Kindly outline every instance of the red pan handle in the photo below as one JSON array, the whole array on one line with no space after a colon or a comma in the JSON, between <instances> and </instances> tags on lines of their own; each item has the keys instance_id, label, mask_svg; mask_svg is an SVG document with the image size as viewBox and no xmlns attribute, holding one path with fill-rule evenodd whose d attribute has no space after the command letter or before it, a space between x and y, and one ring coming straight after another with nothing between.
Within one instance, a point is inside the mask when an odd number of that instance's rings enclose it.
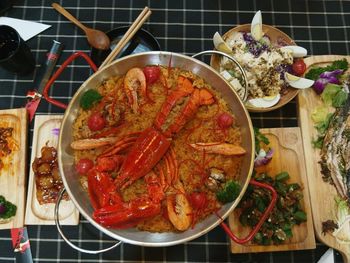
<instances>
[{"instance_id":1,"label":"red pan handle","mask_svg":"<svg viewBox=\"0 0 350 263\"><path fill-rule=\"evenodd\" d=\"M245 238L239 238L235 235L234 235L229 227L222 221L220 225L233 241L239 244L243 244L246 243L251 240L260 229L274 207L277 200L277 193L275 189L271 186L267 184L256 181L252 179L250 182L250 184L269 190L272 194L272 198L270 203L268 207L267 207L258 223L252 230Z\"/></svg>"},{"instance_id":2,"label":"red pan handle","mask_svg":"<svg viewBox=\"0 0 350 263\"><path fill-rule=\"evenodd\" d=\"M43 91L43 95L44 97L48 102L53 104L61 108L66 109L67 105L50 97L48 94L48 92L52 85L66 67L73 61L77 58L80 57L84 58L85 60L90 66L95 73L97 71L97 67L87 54L83 52L79 51L71 55L60 67L49 80L45 86Z\"/></svg>"}]
</instances>

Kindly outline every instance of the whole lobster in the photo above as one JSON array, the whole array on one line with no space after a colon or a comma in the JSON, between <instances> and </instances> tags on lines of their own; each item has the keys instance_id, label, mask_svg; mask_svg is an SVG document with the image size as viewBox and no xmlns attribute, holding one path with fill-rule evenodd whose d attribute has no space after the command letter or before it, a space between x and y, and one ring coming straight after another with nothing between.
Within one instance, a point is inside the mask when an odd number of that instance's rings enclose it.
<instances>
[{"instance_id":1,"label":"whole lobster","mask_svg":"<svg viewBox=\"0 0 350 263\"><path fill-rule=\"evenodd\" d=\"M103 154L97 158L96 164L88 173L88 186L90 199L95 210L93 216L95 221L107 227L120 228L125 228L133 226L145 219L161 213L161 201L166 199L168 216L173 225L179 230L186 230L191 224L191 207L184 193L183 187L178 177L176 158L174 152L169 150L173 136L192 118L201 105L211 105L214 101L214 97L208 89L194 87L189 78L179 75L176 88L170 92L162 106L152 126L139 133L128 136L121 141L116 142L111 154ZM124 89L133 111L138 112L137 96L136 89L140 89L145 95L146 85L145 78L141 69L135 68L129 70L124 79ZM126 202L122 200L119 192L132 184L141 177L145 177L145 181L147 185L148 194ZM184 98L188 99L173 122L169 124L168 117L173 108ZM158 175L152 170L162 158L166 159L165 174L161 168ZM131 145L131 149L125 157L120 157L117 153ZM116 178L112 179L108 172L118 170Z\"/></svg>"}]
</instances>

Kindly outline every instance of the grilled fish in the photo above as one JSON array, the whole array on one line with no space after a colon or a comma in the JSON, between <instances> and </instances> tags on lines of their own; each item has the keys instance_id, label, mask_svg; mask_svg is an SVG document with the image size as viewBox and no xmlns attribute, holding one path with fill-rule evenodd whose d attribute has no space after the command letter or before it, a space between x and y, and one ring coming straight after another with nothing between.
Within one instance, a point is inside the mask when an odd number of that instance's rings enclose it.
<instances>
[{"instance_id":1,"label":"grilled fish","mask_svg":"<svg viewBox=\"0 0 350 263\"><path fill-rule=\"evenodd\" d=\"M321 152L321 162L322 172L330 176L339 194L344 198L350 200L350 97L344 106L337 109L333 116L323 142L323 146Z\"/></svg>"}]
</instances>

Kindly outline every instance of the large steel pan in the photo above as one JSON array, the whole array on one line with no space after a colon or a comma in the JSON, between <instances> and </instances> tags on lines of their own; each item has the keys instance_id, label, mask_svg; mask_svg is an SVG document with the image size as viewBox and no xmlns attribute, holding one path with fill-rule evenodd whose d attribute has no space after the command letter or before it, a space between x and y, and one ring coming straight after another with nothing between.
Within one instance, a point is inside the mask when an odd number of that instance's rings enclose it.
<instances>
[{"instance_id":1,"label":"large steel pan","mask_svg":"<svg viewBox=\"0 0 350 263\"><path fill-rule=\"evenodd\" d=\"M131 244L157 247L174 245L186 242L196 238L206 233L214 228L222 222L218 215L224 220L230 214L237 205L243 196L249 183L253 168L254 154L254 135L251 120L248 113L239 97L231 87L216 71L206 64L194 58L175 53L157 51L152 52L141 53L118 59L108 66L98 71L82 84L72 99L65 112L62 123L58 146L58 161L61 175L67 192L82 215L92 224L101 231L111 237ZM214 88L220 92L235 115L242 134L242 145L247 151L243 159L242 165L237 178L241 185L241 191L238 197L234 202L226 204L219 210L217 215L213 214L187 231L175 233L153 233L140 231L134 228L122 230L108 229L96 223L92 218L93 209L90 203L88 195L81 186L79 180L79 175L75 172L74 165L73 151L70 146L72 139L72 126L78 112L80 98L85 91L89 89L98 87L103 81L112 76L125 74L127 70L133 67L143 67L147 65L160 65L176 67L191 71L204 79Z\"/></svg>"}]
</instances>

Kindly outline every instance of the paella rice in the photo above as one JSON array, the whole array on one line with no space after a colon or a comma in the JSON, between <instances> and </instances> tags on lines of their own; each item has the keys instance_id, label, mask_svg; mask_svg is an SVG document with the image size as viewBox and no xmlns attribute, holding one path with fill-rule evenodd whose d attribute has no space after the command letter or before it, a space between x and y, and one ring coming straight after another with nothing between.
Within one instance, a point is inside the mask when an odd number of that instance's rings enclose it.
<instances>
[{"instance_id":1,"label":"paella rice","mask_svg":"<svg viewBox=\"0 0 350 263\"><path fill-rule=\"evenodd\" d=\"M105 221L99 221L102 225L115 228L137 227L138 229L154 232L181 231L188 229L218 210L223 205L217 198L217 192L222 190L225 184L235 180L240 171L244 154L238 153L233 156L215 152L218 146L231 146L240 147L242 140L240 128L235 121L235 117L219 93L201 78L191 72L180 69L161 66L149 66L154 72L150 75L145 68L133 75L133 86L140 89L130 95L126 86L128 75L114 76L104 81L96 90L101 95L101 99L92 104L90 109L80 109L73 125L73 141L84 146L89 145L84 149L74 150L75 162L82 186L88 191L93 207ZM155 126L159 119L163 120L160 133L167 134L166 141L170 142L170 146L146 174L130 182L128 178L122 181L120 173L124 166L133 165L125 161L134 149L141 132ZM176 102L171 102L171 109L167 116L163 116L164 108L170 105L169 98L180 86L180 80L188 83L195 89L208 91L212 100L205 105L197 105L191 117L184 114L184 109L191 99L191 95L179 97ZM117 216L129 218L121 223L106 224L106 214L117 217L116 213L107 210L112 208L126 212ZM141 201L156 206L151 215L141 216ZM179 220L189 220L185 227L177 226L172 220L171 202L173 202L173 209ZM96 147L90 145L98 142L106 143L100 139L108 137L114 142ZM195 150L190 144L204 143L204 150ZM101 126L96 128L96 123L92 125L92 118L95 114ZM182 123L183 127L176 127L175 132L169 132L177 122ZM108 167L101 168L101 159L108 162ZM205 147L214 147L214 153L208 153ZM162 191L161 198L155 196L160 187ZM142 91L143 78L146 77L147 84ZM177 116L183 114L185 119L178 121ZM153 74L157 75L156 80L152 79ZM80 165L82 160L86 161L85 165ZM140 203L135 209L137 199ZM108 178L100 179L107 174ZM149 155L156 154L148 151ZM98 192L101 187L104 191Z\"/></svg>"}]
</instances>

